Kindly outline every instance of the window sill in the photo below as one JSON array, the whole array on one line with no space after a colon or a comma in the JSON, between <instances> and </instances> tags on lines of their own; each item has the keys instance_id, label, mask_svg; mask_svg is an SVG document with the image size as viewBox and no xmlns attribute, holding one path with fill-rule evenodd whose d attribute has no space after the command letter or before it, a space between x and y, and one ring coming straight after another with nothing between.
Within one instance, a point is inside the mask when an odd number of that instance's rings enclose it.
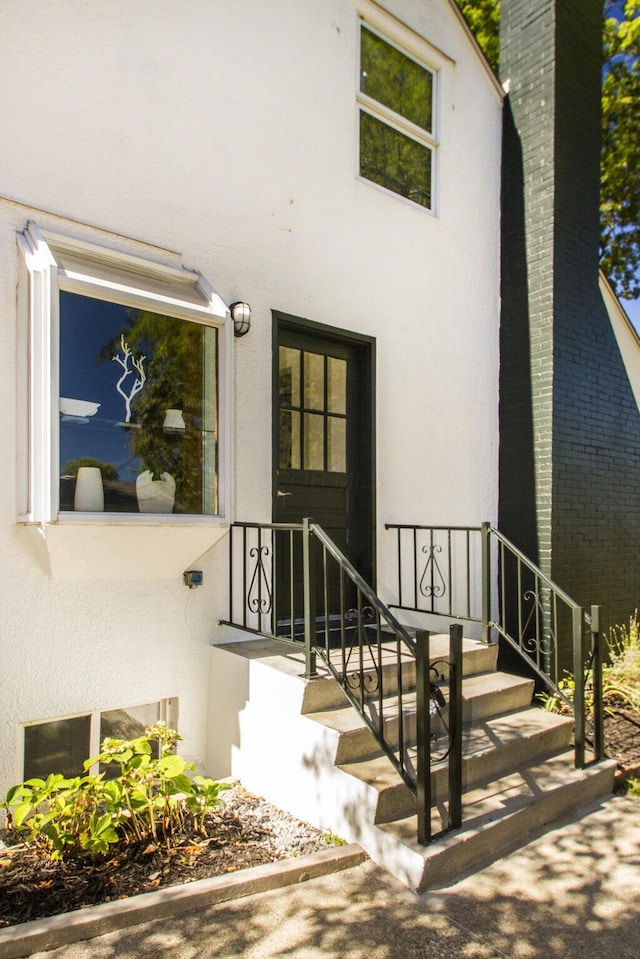
<instances>
[{"instance_id":1,"label":"window sill","mask_svg":"<svg viewBox=\"0 0 640 959\"><path fill-rule=\"evenodd\" d=\"M101 516L101 523L90 520L67 523L60 522L43 525L31 524L19 524L18 529L42 568L53 580L112 580L121 579L148 580L163 580L179 578L183 572L222 538L228 530L228 523L219 521L186 523L125 523L114 520L106 523Z\"/></svg>"}]
</instances>

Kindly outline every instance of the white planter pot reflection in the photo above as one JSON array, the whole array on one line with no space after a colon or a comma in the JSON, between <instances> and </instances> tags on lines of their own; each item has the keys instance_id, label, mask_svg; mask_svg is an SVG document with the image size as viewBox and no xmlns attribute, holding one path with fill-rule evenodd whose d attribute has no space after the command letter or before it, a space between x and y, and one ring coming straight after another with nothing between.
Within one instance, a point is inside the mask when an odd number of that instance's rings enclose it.
<instances>
[{"instance_id":1,"label":"white planter pot reflection","mask_svg":"<svg viewBox=\"0 0 640 959\"><path fill-rule=\"evenodd\" d=\"M74 500L74 507L75 511L92 512L99 512L104 511L104 493L101 472L98 467L79 467L77 475Z\"/></svg>"},{"instance_id":2,"label":"white planter pot reflection","mask_svg":"<svg viewBox=\"0 0 640 959\"><path fill-rule=\"evenodd\" d=\"M175 499L175 481L171 475L164 471L158 480L154 480L151 470L146 470L137 477L136 484L136 491L139 510L144 513L172 513Z\"/></svg>"},{"instance_id":3,"label":"white planter pot reflection","mask_svg":"<svg viewBox=\"0 0 640 959\"><path fill-rule=\"evenodd\" d=\"M167 433L180 433L185 431L186 427L182 409L166 409L163 424L163 431Z\"/></svg>"}]
</instances>

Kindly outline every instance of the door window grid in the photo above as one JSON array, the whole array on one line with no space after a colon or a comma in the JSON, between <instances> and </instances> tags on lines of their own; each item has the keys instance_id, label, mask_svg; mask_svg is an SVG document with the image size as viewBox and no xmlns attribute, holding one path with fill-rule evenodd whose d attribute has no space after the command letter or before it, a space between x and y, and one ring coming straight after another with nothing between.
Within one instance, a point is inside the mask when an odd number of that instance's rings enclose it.
<instances>
[{"instance_id":1,"label":"door window grid","mask_svg":"<svg viewBox=\"0 0 640 959\"><path fill-rule=\"evenodd\" d=\"M314 470L329 472L346 472L346 360L289 347L280 347L279 358L280 404L280 446L279 468Z\"/></svg>"}]
</instances>

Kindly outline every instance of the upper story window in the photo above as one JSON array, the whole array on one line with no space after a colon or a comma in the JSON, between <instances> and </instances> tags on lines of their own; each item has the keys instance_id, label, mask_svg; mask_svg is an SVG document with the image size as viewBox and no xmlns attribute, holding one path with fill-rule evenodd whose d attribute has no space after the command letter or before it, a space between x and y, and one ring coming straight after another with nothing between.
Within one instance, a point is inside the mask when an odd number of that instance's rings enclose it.
<instances>
[{"instance_id":1,"label":"upper story window","mask_svg":"<svg viewBox=\"0 0 640 959\"><path fill-rule=\"evenodd\" d=\"M384 39L367 25L360 25L359 138L359 170L361 176L428 209L433 210L434 150L436 144L434 134L434 72L415 58Z\"/></svg>"},{"instance_id":2,"label":"upper story window","mask_svg":"<svg viewBox=\"0 0 640 959\"><path fill-rule=\"evenodd\" d=\"M216 515L220 513L220 454L219 447L221 334L228 310L200 275L40 232L32 223L18 239L30 272L30 359L28 396L30 433L27 461L29 499L24 512L31 521L48 522L61 515L121 513Z\"/></svg>"}]
</instances>

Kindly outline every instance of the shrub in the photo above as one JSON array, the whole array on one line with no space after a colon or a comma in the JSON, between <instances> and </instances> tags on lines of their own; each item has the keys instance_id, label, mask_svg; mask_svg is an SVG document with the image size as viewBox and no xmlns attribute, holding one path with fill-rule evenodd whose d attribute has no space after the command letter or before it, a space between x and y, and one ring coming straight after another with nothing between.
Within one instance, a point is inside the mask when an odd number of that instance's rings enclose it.
<instances>
[{"instance_id":1,"label":"shrub","mask_svg":"<svg viewBox=\"0 0 640 959\"><path fill-rule=\"evenodd\" d=\"M609 652L609 664L605 667L603 680L605 700L612 704L625 705L640 713L640 626L637 609L629 621L629 626L612 627L608 640Z\"/></svg>"},{"instance_id":2,"label":"shrub","mask_svg":"<svg viewBox=\"0 0 640 959\"><path fill-rule=\"evenodd\" d=\"M25 842L34 844L41 853L54 859L94 856L107 852L110 846L123 842L161 842L172 844L178 834L188 829L203 832L206 813L223 804L218 794L229 786L201 776L189 777L186 773L194 768L174 751L180 736L161 722L145 729L145 735L129 741L108 738L103 741L100 754L86 761L84 767L87 771L98 762L102 767L116 764L120 774L108 780L104 772L72 778L53 773L46 780L34 778L12 787L0 807L7 809L7 823Z\"/></svg>"},{"instance_id":3,"label":"shrub","mask_svg":"<svg viewBox=\"0 0 640 959\"><path fill-rule=\"evenodd\" d=\"M634 798L640 799L640 780L636 778L628 778L623 780L621 790L625 794Z\"/></svg>"},{"instance_id":4,"label":"shrub","mask_svg":"<svg viewBox=\"0 0 640 959\"><path fill-rule=\"evenodd\" d=\"M606 712L610 712L616 707L626 707L640 714L640 623L637 609L629 621L629 628L624 625L613 627L610 631L607 641L608 653L608 662L603 666L602 675L603 704ZM548 711L568 714L571 710L566 700L573 704L575 689L575 681L573 676L568 673L557 685L565 699L558 695L545 692L539 693L537 697ZM585 706L589 712L593 706L593 692L590 674L588 675L585 687Z\"/></svg>"}]
</instances>

